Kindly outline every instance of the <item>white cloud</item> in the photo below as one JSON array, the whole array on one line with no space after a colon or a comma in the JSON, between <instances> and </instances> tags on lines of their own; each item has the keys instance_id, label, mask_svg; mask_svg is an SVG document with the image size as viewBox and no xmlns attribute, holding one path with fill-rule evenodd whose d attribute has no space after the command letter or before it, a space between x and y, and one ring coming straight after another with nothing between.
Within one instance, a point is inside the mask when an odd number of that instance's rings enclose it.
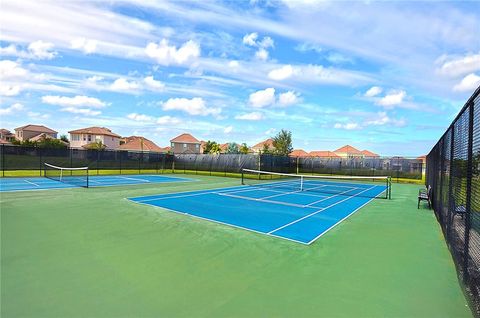
<instances>
[{"instance_id":1,"label":"white cloud","mask_svg":"<svg viewBox=\"0 0 480 318\"><path fill-rule=\"evenodd\" d=\"M5 96L9 97L18 95L20 93L21 89L19 85L12 85L0 83L0 96Z\"/></svg>"},{"instance_id":2,"label":"white cloud","mask_svg":"<svg viewBox=\"0 0 480 318\"><path fill-rule=\"evenodd\" d=\"M150 116L142 114L132 113L131 113L127 115L127 118L131 119L135 121L146 122L150 122L154 120L154 118Z\"/></svg>"},{"instance_id":3,"label":"white cloud","mask_svg":"<svg viewBox=\"0 0 480 318\"><path fill-rule=\"evenodd\" d=\"M259 112L249 112L251 113L247 113L235 116L235 119L244 120L256 121L261 120L264 118L263 114Z\"/></svg>"},{"instance_id":4,"label":"white cloud","mask_svg":"<svg viewBox=\"0 0 480 318\"><path fill-rule=\"evenodd\" d=\"M274 80L283 80L289 78L293 75L294 71L293 67L290 65L284 65L283 67L272 70L268 73L268 77Z\"/></svg>"},{"instance_id":5,"label":"white cloud","mask_svg":"<svg viewBox=\"0 0 480 318\"><path fill-rule=\"evenodd\" d=\"M256 41L258 37L258 33L254 32L253 33L247 34L243 37L243 44L245 44L251 46L256 46Z\"/></svg>"},{"instance_id":6,"label":"white cloud","mask_svg":"<svg viewBox=\"0 0 480 318\"><path fill-rule=\"evenodd\" d=\"M69 113L85 115L90 116L96 116L101 114L101 111L88 109L89 108L84 108L68 107L64 107L66 108L61 108L61 111L65 112L69 112Z\"/></svg>"},{"instance_id":7,"label":"white cloud","mask_svg":"<svg viewBox=\"0 0 480 318\"><path fill-rule=\"evenodd\" d=\"M269 135L270 136L274 134L277 130L276 128L272 128L268 129L266 132L265 130L265 135Z\"/></svg>"},{"instance_id":8,"label":"white cloud","mask_svg":"<svg viewBox=\"0 0 480 318\"><path fill-rule=\"evenodd\" d=\"M389 125L397 127L402 127L406 125L406 123L405 119L394 119L389 117L386 112L379 112L375 118L372 118L364 122L364 126L378 126Z\"/></svg>"},{"instance_id":9,"label":"white cloud","mask_svg":"<svg viewBox=\"0 0 480 318\"><path fill-rule=\"evenodd\" d=\"M462 57L458 57L445 62L442 65L438 70L440 74L446 75L452 77L460 76L466 74L474 72L480 69L480 53L478 54L472 54L466 55ZM448 57L441 57L440 60L448 59Z\"/></svg>"},{"instance_id":10,"label":"white cloud","mask_svg":"<svg viewBox=\"0 0 480 318\"><path fill-rule=\"evenodd\" d=\"M338 129L353 130L361 129L361 127L358 123L352 122L350 123L344 123L346 124L336 123L334 126L334 128Z\"/></svg>"},{"instance_id":11,"label":"white cloud","mask_svg":"<svg viewBox=\"0 0 480 318\"><path fill-rule=\"evenodd\" d=\"M249 99L249 103L254 107L259 108L267 106L274 104L275 100L275 89L273 88L268 88L264 90L260 90L254 93L250 94Z\"/></svg>"},{"instance_id":12,"label":"white cloud","mask_svg":"<svg viewBox=\"0 0 480 318\"><path fill-rule=\"evenodd\" d=\"M263 38L262 41L258 42L258 45L261 47L266 49L267 48L272 47L273 49L274 45L274 41L271 37L267 36Z\"/></svg>"},{"instance_id":13,"label":"white cloud","mask_svg":"<svg viewBox=\"0 0 480 318\"><path fill-rule=\"evenodd\" d=\"M37 120L44 120L50 118L50 116L51 115L38 112L28 112L27 115L31 118Z\"/></svg>"},{"instance_id":14,"label":"white cloud","mask_svg":"<svg viewBox=\"0 0 480 318\"><path fill-rule=\"evenodd\" d=\"M9 115L15 112L20 111L24 109L24 107L23 105L19 103L14 103L16 104L13 104L9 107L5 108L1 108L0 111L0 115Z\"/></svg>"},{"instance_id":15,"label":"white cloud","mask_svg":"<svg viewBox=\"0 0 480 318\"><path fill-rule=\"evenodd\" d=\"M224 133L229 134L231 131L232 133L233 127L234 126L227 126L226 128L225 126Z\"/></svg>"},{"instance_id":16,"label":"white cloud","mask_svg":"<svg viewBox=\"0 0 480 318\"><path fill-rule=\"evenodd\" d=\"M40 40L30 43L28 47L28 50L31 54L33 58L40 59L53 59L57 54L57 52L53 51L54 44L49 42L44 42Z\"/></svg>"},{"instance_id":17,"label":"white cloud","mask_svg":"<svg viewBox=\"0 0 480 318\"><path fill-rule=\"evenodd\" d=\"M205 102L202 98L196 97L191 99L183 98L171 98L162 104L163 110L179 110L187 113L191 115L199 115L203 116L210 115L216 115L220 114L221 110L220 108L211 108L207 107Z\"/></svg>"},{"instance_id":18,"label":"white cloud","mask_svg":"<svg viewBox=\"0 0 480 318\"><path fill-rule=\"evenodd\" d=\"M19 66L20 65L16 62L8 60L3 60L1 61L0 62L0 78L1 80L12 79L19 79L23 78L28 74L27 70Z\"/></svg>"},{"instance_id":19,"label":"white cloud","mask_svg":"<svg viewBox=\"0 0 480 318\"><path fill-rule=\"evenodd\" d=\"M118 78L110 85L110 89L114 91L121 92L132 92L137 91L140 87L138 83L134 81L130 81L130 83L127 79L123 78Z\"/></svg>"},{"instance_id":20,"label":"white cloud","mask_svg":"<svg viewBox=\"0 0 480 318\"><path fill-rule=\"evenodd\" d=\"M166 125L170 124L174 125L180 123L180 119L174 117L168 116L162 116L157 119L157 124Z\"/></svg>"},{"instance_id":21,"label":"white cloud","mask_svg":"<svg viewBox=\"0 0 480 318\"><path fill-rule=\"evenodd\" d=\"M306 42L296 46L295 49L296 50L300 52L302 52L313 51L317 53L321 53L323 50L323 49L320 45L312 43Z\"/></svg>"},{"instance_id":22,"label":"white cloud","mask_svg":"<svg viewBox=\"0 0 480 318\"><path fill-rule=\"evenodd\" d=\"M299 102L300 99L298 94L296 92L292 91L287 91L287 92L279 94L278 103L281 105L286 106L294 104Z\"/></svg>"},{"instance_id":23,"label":"white cloud","mask_svg":"<svg viewBox=\"0 0 480 318\"><path fill-rule=\"evenodd\" d=\"M231 68L238 68L240 65L240 63L238 62L239 61L233 60L229 62L228 65Z\"/></svg>"},{"instance_id":24,"label":"white cloud","mask_svg":"<svg viewBox=\"0 0 480 318\"><path fill-rule=\"evenodd\" d=\"M165 88L165 84L160 81L154 79L153 76L149 76L144 78L144 81L148 87L154 90L158 90L160 91L164 89Z\"/></svg>"},{"instance_id":25,"label":"white cloud","mask_svg":"<svg viewBox=\"0 0 480 318\"><path fill-rule=\"evenodd\" d=\"M146 55L156 60L159 64L167 66L171 64L176 64L181 65L186 64L191 61L200 56L200 48L199 44L192 40L187 41L178 49L174 46L170 46L167 39L163 39L157 44L152 42L147 45L145 49Z\"/></svg>"},{"instance_id":26,"label":"white cloud","mask_svg":"<svg viewBox=\"0 0 480 318\"><path fill-rule=\"evenodd\" d=\"M90 54L95 52L97 49L97 42L96 40L88 39L82 37L80 38L76 38L70 41L71 46L69 46L73 49L81 50L82 51L86 54Z\"/></svg>"},{"instance_id":27,"label":"white cloud","mask_svg":"<svg viewBox=\"0 0 480 318\"><path fill-rule=\"evenodd\" d=\"M462 79L460 83L456 84L453 88L454 91L458 91L462 92L467 91L471 91L473 92L476 88L480 86L480 76L477 76L477 75L473 73L466 76Z\"/></svg>"},{"instance_id":28,"label":"white cloud","mask_svg":"<svg viewBox=\"0 0 480 318\"><path fill-rule=\"evenodd\" d=\"M401 104L406 96L407 96L405 91L401 90L399 91L392 91L388 94L381 98L376 101L376 104L382 106L386 108L390 108L395 106Z\"/></svg>"},{"instance_id":29,"label":"white cloud","mask_svg":"<svg viewBox=\"0 0 480 318\"><path fill-rule=\"evenodd\" d=\"M257 52L256 50L255 57L258 59L262 61L266 61L267 60L269 56L269 52L263 48L260 48Z\"/></svg>"},{"instance_id":30,"label":"white cloud","mask_svg":"<svg viewBox=\"0 0 480 318\"><path fill-rule=\"evenodd\" d=\"M102 108L108 105L105 102L93 97L78 95L74 97L58 96L47 95L42 97L42 102L46 104L62 106L63 107L81 107Z\"/></svg>"},{"instance_id":31,"label":"white cloud","mask_svg":"<svg viewBox=\"0 0 480 318\"><path fill-rule=\"evenodd\" d=\"M372 86L370 89L365 92L364 96L369 97L373 97L378 95L382 93L383 89L380 87L376 86Z\"/></svg>"},{"instance_id":32,"label":"white cloud","mask_svg":"<svg viewBox=\"0 0 480 318\"><path fill-rule=\"evenodd\" d=\"M0 48L0 55L12 56L16 56L21 58L30 59L36 59L40 60L45 59L53 59L58 53L55 51L53 51L54 44L49 42L44 42L40 40L32 42L28 45L27 50L17 49L17 47L14 43L6 47Z\"/></svg>"}]
</instances>

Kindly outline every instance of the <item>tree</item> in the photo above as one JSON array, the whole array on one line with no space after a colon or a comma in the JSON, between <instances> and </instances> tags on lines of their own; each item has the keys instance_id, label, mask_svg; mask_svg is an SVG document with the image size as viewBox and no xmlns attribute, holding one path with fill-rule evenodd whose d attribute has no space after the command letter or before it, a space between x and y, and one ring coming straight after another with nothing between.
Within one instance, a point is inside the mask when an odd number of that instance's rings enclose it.
<instances>
[{"instance_id":1,"label":"tree","mask_svg":"<svg viewBox=\"0 0 480 318\"><path fill-rule=\"evenodd\" d=\"M84 146L86 149L95 150L103 150L107 147L101 142L103 141L96 141L94 142Z\"/></svg>"},{"instance_id":2,"label":"tree","mask_svg":"<svg viewBox=\"0 0 480 318\"><path fill-rule=\"evenodd\" d=\"M263 148L261 152L263 154L270 154L271 152L269 145L265 143L264 145L263 143Z\"/></svg>"},{"instance_id":3,"label":"tree","mask_svg":"<svg viewBox=\"0 0 480 318\"><path fill-rule=\"evenodd\" d=\"M226 153L231 154L235 154L239 153L239 148L238 144L237 144L234 142L230 143L228 143L226 151Z\"/></svg>"},{"instance_id":4,"label":"tree","mask_svg":"<svg viewBox=\"0 0 480 318\"><path fill-rule=\"evenodd\" d=\"M246 143L242 143L242 144L239 149L239 152L243 154L248 154L249 150L249 149Z\"/></svg>"},{"instance_id":5,"label":"tree","mask_svg":"<svg viewBox=\"0 0 480 318\"><path fill-rule=\"evenodd\" d=\"M207 154L211 153L211 150L214 145L216 145L218 144L214 141L212 141L208 140L205 144L203 151L204 154Z\"/></svg>"},{"instance_id":6,"label":"tree","mask_svg":"<svg viewBox=\"0 0 480 318\"><path fill-rule=\"evenodd\" d=\"M275 149L275 154L287 156L293 151L292 140L292 136L291 132L283 129L274 137L273 138L273 145Z\"/></svg>"},{"instance_id":7,"label":"tree","mask_svg":"<svg viewBox=\"0 0 480 318\"><path fill-rule=\"evenodd\" d=\"M60 140L65 141L63 142L69 143L69 139L68 139L67 135L64 134L60 136Z\"/></svg>"},{"instance_id":8,"label":"tree","mask_svg":"<svg viewBox=\"0 0 480 318\"><path fill-rule=\"evenodd\" d=\"M43 138L36 143L36 146L40 148L61 149L67 148L68 143L67 145L64 141L58 139L50 138Z\"/></svg>"},{"instance_id":9,"label":"tree","mask_svg":"<svg viewBox=\"0 0 480 318\"><path fill-rule=\"evenodd\" d=\"M214 142L214 144L212 145L209 153L212 154L219 154L221 151L221 149L219 145L218 144Z\"/></svg>"}]
</instances>

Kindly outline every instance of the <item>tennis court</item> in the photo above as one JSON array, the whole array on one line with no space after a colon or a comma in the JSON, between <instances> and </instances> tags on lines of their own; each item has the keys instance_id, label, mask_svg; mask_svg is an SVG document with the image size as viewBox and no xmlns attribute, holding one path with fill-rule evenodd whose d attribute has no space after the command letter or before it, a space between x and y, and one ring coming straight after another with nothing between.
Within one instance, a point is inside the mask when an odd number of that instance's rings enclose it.
<instances>
[{"instance_id":1,"label":"tennis court","mask_svg":"<svg viewBox=\"0 0 480 318\"><path fill-rule=\"evenodd\" d=\"M375 198L380 197L386 198L389 194L389 179L384 177L370 178L332 178L304 176L248 170L249 177L258 175L258 178L242 178L244 186L217 189L155 195L130 198L133 202L159 207L175 212L186 214L195 217L305 244L310 244L365 205Z\"/></svg>"},{"instance_id":2,"label":"tennis court","mask_svg":"<svg viewBox=\"0 0 480 318\"><path fill-rule=\"evenodd\" d=\"M57 180L53 178L39 177L11 178L0 178L0 192L27 191L71 188L75 188L81 186L87 182L85 177L81 176L77 176L73 177L69 176L65 176L62 180ZM193 179L158 175L98 175L88 177L88 187L97 187L118 186L162 183L173 182L186 182L193 181Z\"/></svg>"}]
</instances>

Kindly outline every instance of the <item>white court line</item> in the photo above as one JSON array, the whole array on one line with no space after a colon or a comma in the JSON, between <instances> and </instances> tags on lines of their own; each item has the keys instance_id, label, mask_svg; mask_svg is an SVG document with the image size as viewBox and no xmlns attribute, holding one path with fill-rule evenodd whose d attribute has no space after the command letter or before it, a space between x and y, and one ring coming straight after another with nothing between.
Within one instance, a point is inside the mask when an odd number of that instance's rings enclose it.
<instances>
[{"instance_id":1,"label":"white court line","mask_svg":"<svg viewBox=\"0 0 480 318\"><path fill-rule=\"evenodd\" d=\"M260 198L261 199L267 199L280 196L285 195L293 194L305 191L307 191L323 187L325 187L325 185L320 185L322 186L316 186L318 187L311 188L307 190L298 190L290 192L282 193L269 196Z\"/></svg>"},{"instance_id":2,"label":"white court line","mask_svg":"<svg viewBox=\"0 0 480 318\"><path fill-rule=\"evenodd\" d=\"M272 233L289 226L298 222L309 217L321 212L334 206L345 201L357 196L362 193L372 189L376 187L376 185L366 189L363 191L351 196L344 199L340 201L334 203L328 206L310 214L301 218L291 222L269 232L270 233Z\"/></svg>"},{"instance_id":3,"label":"white court line","mask_svg":"<svg viewBox=\"0 0 480 318\"><path fill-rule=\"evenodd\" d=\"M116 178L125 179L131 180L144 182L147 183L151 182L151 181L143 179L133 178L130 177L116 176Z\"/></svg>"},{"instance_id":4,"label":"white court line","mask_svg":"<svg viewBox=\"0 0 480 318\"><path fill-rule=\"evenodd\" d=\"M188 216L194 218L219 224L229 226L231 227L249 231L255 233L269 236L286 240L292 242L299 243L304 245L308 245L307 243L297 240L265 232L258 231L253 229L219 221L210 218L197 216L186 212L183 212L164 207L154 205L131 200L127 198L126 199L131 202L141 204L159 209L161 209L172 212Z\"/></svg>"},{"instance_id":5,"label":"white court line","mask_svg":"<svg viewBox=\"0 0 480 318\"><path fill-rule=\"evenodd\" d=\"M346 219L358 211L377 197L384 192L385 192L386 189L382 191L374 197L373 197L362 205L350 213L336 223L334 224L326 230L321 233L317 236L307 243L307 245L309 245L316 241L319 238L328 232Z\"/></svg>"},{"instance_id":6,"label":"white court line","mask_svg":"<svg viewBox=\"0 0 480 318\"><path fill-rule=\"evenodd\" d=\"M28 180L24 179L23 181L24 181L35 186L39 187L41 186L37 184Z\"/></svg>"},{"instance_id":7,"label":"white court line","mask_svg":"<svg viewBox=\"0 0 480 318\"><path fill-rule=\"evenodd\" d=\"M344 191L322 199L311 203L309 204L306 205L309 206L310 206L320 202L322 202L334 197L339 196L351 191L360 189L362 188L352 188L354 189L346 190ZM365 190L361 192L360 193L367 191ZM368 188L367 190L370 189L372 188ZM374 187L377 185L373 186Z\"/></svg>"},{"instance_id":8,"label":"white court line","mask_svg":"<svg viewBox=\"0 0 480 318\"><path fill-rule=\"evenodd\" d=\"M222 196L224 196L252 201L260 202L271 203L282 205L292 206L294 207L305 208L305 205L303 205L292 203L278 201L270 200L265 200L261 198L253 198L249 197L239 196L233 194L225 193L215 193ZM315 208L313 207L307 207L310 208Z\"/></svg>"}]
</instances>

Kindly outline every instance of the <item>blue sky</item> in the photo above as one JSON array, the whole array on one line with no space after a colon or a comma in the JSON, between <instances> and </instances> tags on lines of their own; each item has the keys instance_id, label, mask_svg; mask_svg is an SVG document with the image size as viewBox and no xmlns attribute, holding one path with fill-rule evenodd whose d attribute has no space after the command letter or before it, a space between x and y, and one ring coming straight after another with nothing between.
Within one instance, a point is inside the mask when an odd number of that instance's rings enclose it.
<instances>
[{"instance_id":1,"label":"blue sky","mask_svg":"<svg viewBox=\"0 0 480 318\"><path fill-rule=\"evenodd\" d=\"M44 124L61 132L89 126L104 126L123 136L142 135L165 147L171 138L183 132L190 132L199 139L254 144L271 136L283 128L292 131L295 147L307 150L331 150L349 144L385 155L417 156L427 153L443 133L467 99L480 84L480 2L385 2L363 1L352 2L308 1L136 1L28 1L3 0L1 4L0 63L1 127L11 129L29 123Z\"/></svg>"}]
</instances>

